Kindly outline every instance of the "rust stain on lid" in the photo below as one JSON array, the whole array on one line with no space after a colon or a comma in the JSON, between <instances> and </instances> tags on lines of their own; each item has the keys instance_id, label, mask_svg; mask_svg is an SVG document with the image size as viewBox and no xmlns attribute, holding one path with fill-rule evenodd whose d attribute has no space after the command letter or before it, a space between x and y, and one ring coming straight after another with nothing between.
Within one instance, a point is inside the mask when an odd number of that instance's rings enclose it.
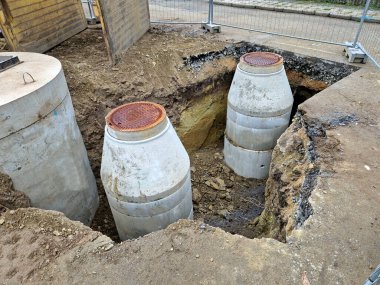
<instances>
[{"instance_id":1,"label":"rust stain on lid","mask_svg":"<svg viewBox=\"0 0 380 285\"><path fill-rule=\"evenodd\" d=\"M106 117L106 122L108 126L117 131L128 132L134 132L141 131L152 128L157 125L164 120L166 116L166 112L164 108L160 105L155 103L149 102L136 102L132 103L129 103L118 107L112 110Z\"/></svg>"},{"instance_id":2,"label":"rust stain on lid","mask_svg":"<svg viewBox=\"0 0 380 285\"><path fill-rule=\"evenodd\" d=\"M252 52L246 54L241 57L241 61L252 66L261 66L259 67L271 66L281 64L283 63L283 57L279 55L274 53L266 52Z\"/></svg>"}]
</instances>

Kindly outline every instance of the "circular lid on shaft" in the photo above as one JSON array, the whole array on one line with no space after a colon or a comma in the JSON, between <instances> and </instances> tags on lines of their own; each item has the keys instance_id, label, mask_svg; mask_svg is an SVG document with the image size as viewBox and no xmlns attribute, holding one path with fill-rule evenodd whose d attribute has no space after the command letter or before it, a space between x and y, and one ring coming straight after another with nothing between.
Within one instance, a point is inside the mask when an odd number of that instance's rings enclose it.
<instances>
[{"instance_id":1,"label":"circular lid on shaft","mask_svg":"<svg viewBox=\"0 0 380 285\"><path fill-rule=\"evenodd\" d=\"M122 138L118 136L120 135L127 140L134 140L138 138L142 139L156 134L156 129L161 132L162 128L154 128L160 126L162 122L165 122L166 112L162 106L158 104L150 102L135 102L131 103L125 104L114 109L106 116L106 123L113 136L117 138Z\"/></svg>"},{"instance_id":2,"label":"circular lid on shaft","mask_svg":"<svg viewBox=\"0 0 380 285\"><path fill-rule=\"evenodd\" d=\"M248 64L250 65L259 66L264 66L273 65L280 62L280 60L282 64L282 57L274 53L266 52L251 52L253 53L248 53L242 56L243 61Z\"/></svg>"},{"instance_id":3,"label":"circular lid on shaft","mask_svg":"<svg viewBox=\"0 0 380 285\"><path fill-rule=\"evenodd\" d=\"M244 71L259 74L266 74L275 72L281 70L283 65L283 60L282 56L274 53L268 52L252 52L243 55L240 59L239 67Z\"/></svg>"}]
</instances>

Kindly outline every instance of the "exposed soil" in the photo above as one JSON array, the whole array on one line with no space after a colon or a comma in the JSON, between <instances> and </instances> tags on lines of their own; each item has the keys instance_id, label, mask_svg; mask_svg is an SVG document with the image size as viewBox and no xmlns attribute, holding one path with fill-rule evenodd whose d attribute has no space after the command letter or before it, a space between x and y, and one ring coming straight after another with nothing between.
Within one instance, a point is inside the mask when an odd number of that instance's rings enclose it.
<instances>
[{"instance_id":1,"label":"exposed soil","mask_svg":"<svg viewBox=\"0 0 380 285\"><path fill-rule=\"evenodd\" d=\"M75 222L68 219L61 213L53 211L43 211L32 208L6 211L0 218L1 233L0 238L0 266L3 270L1 280L6 282L1 284L14 284L29 283L32 276L38 271L48 266L61 256L73 249L91 241L97 241L98 247L111 248L112 244L109 238L101 235L101 233L93 231L79 222ZM9 279L17 280L17 283L6 283ZM54 276L46 276L46 281Z\"/></svg>"},{"instance_id":2,"label":"exposed soil","mask_svg":"<svg viewBox=\"0 0 380 285\"><path fill-rule=\"evenodd\" d=\"M195 219L199 219L210 225L221 228L228 232L235 234L239 234L250 238L254 238L253 225L253 221L263 211L264 199L265 180L246 179L235 174L223 163L223 149L222 142L214 146L209 146L195 152L191 155L192 170L192 184Z\"/></svg>"},{"instance_id":3,"label":"exposed soil","mask_svg":"<svg viewBox=\"0 0 380 285\"><path fill-rule=\"evenodd\" d=\"M123 59L116 67L109 64L101 29L89 29L75 36L56 47L48 53L62 62L72 97L77 119L97 181L100 201L100 205L91 227L118 241L118 235L100 178L100 168L104 128L104 117L112 108L128 102L147 100L162 104L165 108L174 126L178 127L179 135L190 153L192 168L194 211L195 218L228 231L252 238L259 234L254 231L255 221L263 209L265 181L245 179L233 174L223 162L222 140L225 124L226 97L237 61L242 54L253 51L274 51L284 56L288 76L295 96L295 113L297 105L331 84L349 74L356 69L340 64L336 65L313 58L302 58L292 53L259 46L245 42L233 44L216 40L213 35L207 34L200 30L165 27L153 28L136 44L128 50ZM187 110L192 110L187 117L200 116L196 122L187 129L182 116ZM192 132L191 127L198 130Z\"/></svg>"},{"instance_id":4,"label":"exposed soil","mask_svg":"<svg viewBox=\"0 0 380 285\"><path fill-rule=\"evenodd\" d=\"M87 30L56 47L49 53L62 61L71 92L79 126L82 132L89 156L97 181L100 198L100 205L91 228L102 232L118 242L118 236L100 178L100 167L105 114L113 108L121 104L132 101L149 100L162 104L166 109L173 124L179 125L181 113L198 97L206 93L204 89L217 89L227 94L228 88L218 86L228 86L232 79L232 72L235 67L236 61L234 57L216 59L209 65L202 66L203 72L195 71L182 60L196 54L202 54L223 49L226 43L213 40L211 35L204 35L202 31L194 32L164 28L162 29L153 29L136 45L127 52L125 62L113 67L109 65L101 31L96 29ZM223 163L221 138L223 135L225 115L221 119L222 123L217 136L212 139L217 142L201 150L192 149L191 159L194 194L194 214L196 219L201 219L212 225L218 226L230 232L252 237L252 222L263 210L264 182L244 179L233 174ZM200 140L199 133L196 138L190 134L190 140L195 141ZM218 190L214 187L218 181L224 184ZM215 80L221 76L219 83L210 82L210 78Z\"/></svg>"},{"instance_id":5,"label":"exposed soil","mask_svg":"<svg viewBox=\"0 0 380 285\"><path fill-rule=\"evenodd\" d=\"M256 222L263 222L269 232L275 230L275 237L281 240L288 238L287 232L306 222L302 231L294 231L287 245L271 239L245 239L205 225L199 221L180 221L163 230L132 241L127 241L115 246L108 238L77 222L70 221L58 213L29 208L8 211L0 216L0 274L8 284L30 283L43 284L78 284L89 283L142 284L146 283L179 284L268 284L298 284L306 273L311 284L355 284L365 280L378 262L379 237L378 199L378 180L375 172L378 168L377 129L377 99L373 96L379 76L364 74L355 84L337 87L304 108L299 117L287 131L276 148L275 163L270 175L271 182L267 185L265 206L269 213L260 220L253 218L262 211L264 181L243 179L233 174L223 163L222 144L216 137L214 141L191 153L195 214L195 218L229 231L251 237L255 236ZM105 114L112 108L123 103L138 100L150 100L163 104L175 125L179 124L183 111L193 106L194 101L210 86L220 91L229 83L237 55L215 58L195 70L183 63L183 58L193 54L223 50L224 44L198 32L153 30L127 53L124 64L111 68L108 64L101 33L97 30L87 30L49 52L63 62L77 117L97 180L101 203L92 227L117 240L117 235L99 177L104 120ZM325 82L320 80L329 71L329 65L322 66L323 72L318 74L318 62L304 60L313 66L301 65L294 55L289 55L287 63L300 72L287 71L296 93L302 91L305 99L347 74L348 69L336 67ZM354 88L371 85L372 89L363 94ZM6 178L2 184L11 189L10 182ZM337 175L331 179L333 165ZM314 170L323 172L317 178ZM344 155L344 164L338 160ZM334 127L330 134L327 126ZM360 117L360 126L355 126Z\"/></svg>"},{"instance_id":6,"label":"exposed soil","mask_svg":"<svg viewBox=\"0 0 380 285\"><path fill-rule=\"evenodd\" d=\"M4 211L5 209L9 209L26 208L31 206L31 203L29 197L28 197L22 192L18 191L14 189L12 180L11 179L8 175L1 173L0 174L0 212Z\"/></svg>"},{"instance_id":7,"label":"exposed soil","mask_svg":"<svg viewBox=\"0 0 380 285\"><path fill-rule=\"evenodd\" d=\"M96 177L100 201L100 205L91 227L109 236L114 240L119 240L115 225L100 178L100 168L104 127L104 118L111 109L121 104L133 101L148 100L163 104L173 124L178 125L181 113L193 98L199 97L204 84L208 86L209 82L202 83L211 75L221 76L221 82L232 80L228 72L234 69L235 59L221 59L206 68L209 72L195 74L187 69L183 62L183 58L196 54L222 49L226 43L213 40L211 35L204 35L202 31L192 32L163 27L163 29L153 29L136 45L129 49L125 57L125 61L112 68L109 64L103 38L102 31L98 29L87 30L66 41L52 50L49 54L58 58L62 62L71 93L78 123L82 133L92 167ZM204 199L211 205L220 202ZM223 206L214 206L217 211ZM196 162L194 168L199 168ZM227 78L223 78L227 71ZM198 174L193 173L193 178ZM207 217L211 215L201 214ZM204 189L199 187L200 192Z\"/></svg>"}]
</instances>

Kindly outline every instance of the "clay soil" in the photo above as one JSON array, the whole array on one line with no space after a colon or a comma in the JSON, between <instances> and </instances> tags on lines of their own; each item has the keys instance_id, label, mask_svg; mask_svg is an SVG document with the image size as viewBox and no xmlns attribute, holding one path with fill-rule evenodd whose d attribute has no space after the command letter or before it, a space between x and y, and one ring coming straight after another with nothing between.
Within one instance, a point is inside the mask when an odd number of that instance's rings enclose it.
<instances>
[{"instance_id":1,"label":"clay soil","mask_svg":"<svg viewBox=\"0 0 380 285\"><path fill-rule=\"evenodd\" d=\"M163 104L174 126L178 125L181 113L194 98L198 82L206 80L214 75L232 71L236 62L232 57L213 61L200 72L193 71L184 65L184 58L198 54L223 49L227 42L218 41L201 31L180 30L167 27L152 28L137 44L130 48L121 62L115 66L110 65L101 29L89 29L77 35L47 53L57 58L62 62L70 90L77 119L97 182L100 200L100 205L91 227L118 241L118 235L100 178L100 169L104 128L104 117L114 107L129 102L147 100ZM251 230L253 219L262 212L264 201L264 182L244 179L235 175L223 164L222 141L218 140L214 144L191 153L194 209L195 218L230 232L252 237Z\"/></svg>"}]
</instances>

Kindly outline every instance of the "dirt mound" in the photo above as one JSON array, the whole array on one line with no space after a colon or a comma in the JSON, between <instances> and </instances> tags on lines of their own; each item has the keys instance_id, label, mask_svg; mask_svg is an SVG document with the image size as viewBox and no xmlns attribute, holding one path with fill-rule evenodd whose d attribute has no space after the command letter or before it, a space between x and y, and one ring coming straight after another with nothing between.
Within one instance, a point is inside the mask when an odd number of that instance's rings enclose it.
<instances>
[{"instance_id":1,"label":"dirt mound","mask_svg":"<svg viewBox=\"0 0 380 285\"><path fill-rule=\"evenodd\" d=\"M22 192L15 190L11 179L8 175L1 173L0 174L0 210L5 208L9 209L26 208L31 206L31 204L30 200L28 196Z\"/></svg>"},{"instance_id":2,"label":"dirt mound","mask_svg":"<svg viewBox=\"0 0 380 285\"><path fill-rule=\"evenodd\" d=\"M0 235L0 275L5 284L195 284L249 284L254 277L259 283L268 275L254 272L263 266L255 260L262 257L272 264L278 257L278 252L286 250L285 245L275 241L257 240L250 240L238 235L233 235L200 222L181 220L163 230L149 234L141 238L115 245L106 237L77 222L70 221L61 214L56 212L30 208L7 212L1 216ZM274 279L275 284L280 279Z\"/></svg>"},{"instance_id":3,"label":"dirt mound","mask_svg":"<svg viewBox=\"0 0 380 285\"><path fill-rule=\"evenodd\" d=\"M96 240L96 245L100 248L111 248L113 244L110 239L102 235L98 232L93 231L79 222L75 222L68 219L61 213L53 211L49 211L32 208L27 209L9 210L4 213L0 216L0 244L2 245L0 249L0 276L13 284L28 283L38 271L43 269L60 256L75 248L79 248L85 243Z\"/></svg>"},{"instance_id":4,"label":"dirt mound","mask_svg":"<svg viewBox=\"0 0 380 285\"><path fill-rule=\"evenodd\" d=\"M118 241L118 235L100 178L100 169L104 128L104 118L111 109L122 104L134 101L149 100L163 105L180 138L191 157L192 166L200 171L193 171L192 176L194 189L195 217L234 233L252 237L253 219L261 213L263 201L262 181L234 181L223 167L223 159L214 159L213 154L222 152L221 140L224 135L226 116L227 96L238 58L246 52L261 50L278 52L284 56L288 70L295 94L298 87L303 94L301 102L328 85L352 72L346 65L323 62L315 58L305 58L289 52L270 49L245 42L234 43L217 40L215 35L206 34L199 30L194 31L181 27L175 28L162 26L152 29L126 52L121 62L115 66L110 66L101 30L89 29L66 41L49 52L62 62L72 97L77 119L97 182L99 192L100 206L91 227ZM226 190L214 189L212 182L218 178ZM308 88L313 88L315 92L310 94ZM206 151L202 151L206 147L210 148Z\"/></svg>"}]
</instances>

